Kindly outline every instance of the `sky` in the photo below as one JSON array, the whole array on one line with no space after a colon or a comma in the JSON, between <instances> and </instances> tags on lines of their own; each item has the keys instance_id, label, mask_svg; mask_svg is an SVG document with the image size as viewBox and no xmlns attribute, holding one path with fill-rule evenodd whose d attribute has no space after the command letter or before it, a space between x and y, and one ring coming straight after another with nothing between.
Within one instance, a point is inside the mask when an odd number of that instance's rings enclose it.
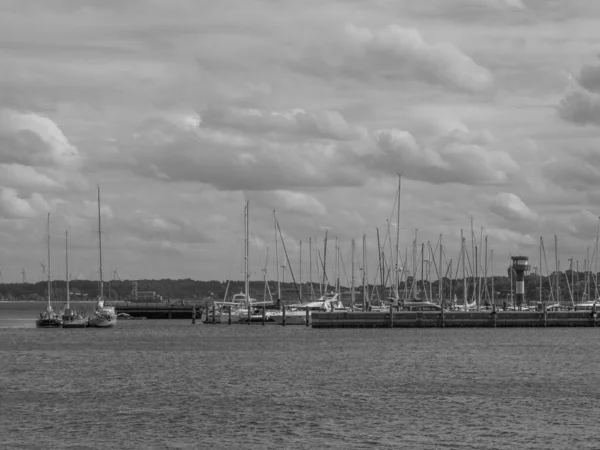
<instances>
[{"instance_id":1,"label":"sky","mask_svg":"<svg viewBox=\"0 0 600 450\"><path fill-rule=\"evenodd\" d=\"M244 205L249 200L249 278L276 278L274 209L291 265L279 277L300 277L300 240L302 244L302 279L309 278L308 242L311 238L314 280L319 276L316 260L324 257L323 240L328 235L327 271L335 271L335 240L339 248L342 280L351 276L351 241L355 239L355 273L360 279L365 241L368 278L377 273L377 231L388 256L395 253L397 222L394 206L401 173L399 240L402 267L409 271L413 241L436 248L442 235L446 273L451 259L456 272L462 232L471 251L473 233L479 248L488 248L488 273L494 272L505 275L511 255L528 255L533 266L539 266L540 237L544 245L543 275L555 269L555 235L561 271L568 267L570 257L582 270L588 247L593 261L600 211L600 4L583 0L394 0L294 1L104 0L1 0L0 5L0 265L3 282L45 280L47 219L50 212L51 277L64 280L67 234L70 277L96 280L99 276L97 190L100 186L104 279L190 278L200 280L243 279ZM279 242L279 266L287 264Z\"/></svg>"}]
</instances>

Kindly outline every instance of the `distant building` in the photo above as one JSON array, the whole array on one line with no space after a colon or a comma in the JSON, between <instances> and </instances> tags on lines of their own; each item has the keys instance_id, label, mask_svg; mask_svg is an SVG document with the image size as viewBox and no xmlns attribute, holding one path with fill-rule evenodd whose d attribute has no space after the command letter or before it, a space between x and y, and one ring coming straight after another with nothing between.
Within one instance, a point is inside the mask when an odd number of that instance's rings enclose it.
<instances>
[{"instance_id":1,"label":"distant building","mask_svg":"<svg viewBox=\"0 0 600 450\"><path fill-rule=\"evenodd\" d=\"M132 293L130 299L130 300L134 302L159 302L163 301L162 296L158 295L155 291L138 291L137 284L134 280L133 285Z\"/></svg>"}]
</instances>

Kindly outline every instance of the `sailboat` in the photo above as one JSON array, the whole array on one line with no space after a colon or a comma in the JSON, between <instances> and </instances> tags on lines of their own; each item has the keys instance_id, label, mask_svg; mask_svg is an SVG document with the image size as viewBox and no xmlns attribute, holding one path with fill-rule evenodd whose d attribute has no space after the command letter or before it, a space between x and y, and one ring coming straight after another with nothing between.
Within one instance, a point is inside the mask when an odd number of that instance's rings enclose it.
<instances>
[{"instance_id":1,"label":"sailboat","mask_svg":"<svg viewBox=\"0 0 600 450\"><path fill-rule=\"evenodd\" d=\"M56 328L62 326L62 321L58 314L53 311L51 304L51 283L50 260L50 213L48 213L47 226L47 274L48 278L47 282L48 284L47 291L47 306L44 312L40 313L40 317L36 321L36 328Z\"/></svg>"},{"instance_id":2,"label":"sailboat","mask_svg":"<svg viewBox=\"0 0 600 450\"><path fill-rule=\"evenodd\" d=\"M228 323L231 316L231 323L246 323L259 320L258 312L255 310L260 305L264 306L273 302L269 301L258 301L250 297L249 290L249 202L247 200L244 210L244 222L245 236L244 247L245 255L244 259L245 263L245 286L244 291L234 295L230 301L225 300L212 302L215 308L214 317L214 323ZM208 312L206 318L205 323L213 323L212 313ZM265 320L270 321L270 314L267 314ZM262 320L262 314L259 319ZM250 316L248 312L250 309Z\"/></svg>"},{"instance_id":3,"label":"sailboat","mask_svg":"<svg viewBox=\"0 0 600 450\"><path fill-rule=\"evenodd\" d=\"M70 301L69 273L68 258L68 232L65 232L65 240L66 262L66 305L62 315L63 324L62 325L63 328L84 328L88 326L88 319L77 313L71 308Z\"/></svg>"},{"instance_id":4,"label":"sailboat","mask_svg":"<svg viewBox=\"0 0 600 450\"><path fill-rule=\"evenodd\" d=\"M104 305L103 290L102 254L101 225L100 200L100 189L98 185L97 193L98 213L98 225L99 247L99 277L100 293L96 307L95 313L88 319L88 326L92 327L107 328L111 328L115 326L117 322L117 315L114 306L108 306Z\"/></svg>"}]
</instances>

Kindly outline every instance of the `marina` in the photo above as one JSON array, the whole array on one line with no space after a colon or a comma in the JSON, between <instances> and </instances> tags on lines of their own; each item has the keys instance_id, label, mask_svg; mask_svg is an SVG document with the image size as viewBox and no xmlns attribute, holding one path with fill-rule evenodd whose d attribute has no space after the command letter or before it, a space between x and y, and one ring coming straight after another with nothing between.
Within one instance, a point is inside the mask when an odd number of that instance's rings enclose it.
<instances>
[{"instance_id":1,"label":"marina","mask_svg":"<svg viewBox=\"0 0 600 450\"><path fill-rule=\"evenodd\" d=\"M451 311L431 312L427 311L417 312L313 312L312 317L312 328L433 328L482 327L486 328L503 327L595 327L599 325L596 312L586 311L557 312L511 311L481 311L469 312Z\"/></svg>"}]
</instances>

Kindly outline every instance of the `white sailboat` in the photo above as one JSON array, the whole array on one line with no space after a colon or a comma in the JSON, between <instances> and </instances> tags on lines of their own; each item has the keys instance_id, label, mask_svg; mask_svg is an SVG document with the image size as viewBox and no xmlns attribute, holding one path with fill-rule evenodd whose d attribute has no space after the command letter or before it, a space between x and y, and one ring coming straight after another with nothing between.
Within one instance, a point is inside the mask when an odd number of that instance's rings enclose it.
<instances>
[{"instance_id":1,"label":"white sailboat","mask_svg":"<svg viewBox=\"0 0 600 450\"><path fill-rule=\"evenodd\" d=\"M54 328L61 327L62 321L59 314L55 313L51 305L51 297L52 291L50 265L50 213L48 213L47 224L47 278L48 276L47 284L47 306L44 312L40 313L40 317L36 321L36 328Z\"/></svg>"},{"instance_id":2,"label":"white sailboat","mask_svg":"<svg viewBox=\"0 0 600 450\"><path fill-rule=\"evenodd\" d=\"M117 322L117 315L114 306L108 306L104 305L103 290L102 253L101 226L100 197L100 190L99 186L97 191L98 211L98 225L99 247L99 275L100 293L94 315L88 318L88 326L92 327L107 328L111 328L115 326Z\"/></svg>"},{"instance_id":3,"label":"white sailboat","mask_svg":"<svg viewBox=\"0 0 600 450\"><path fill-rule=\"evenodd\" d=\"M245 211L245 218L244 222L245 228L245 291L234 295L230 301L216 301L213 303L215 310L214 323L229 323L229 317L231 317L231 323L247 323L249 315L248 311L250 308L250 320L253 321L256 311L256 307L262 305L271 304L271 301L258 301L250 297L249 290L249 202L246 202ZM212 323L213 319L211 312L207 312L205 323Z\"/></svg>"},{"instance_id":4,"label":"white sailboat","mask_svg":"<svg viewBox=\"0 0 600 450\"><path fill-rule=\"evenodd\" d=\"M66 269L66 305L62 315L63 322L62 327L65 328L84 328L88 326L88 318L84 317L81 313L77 313L71 308L70 301L69 273L68 258L68 232L65 232Z\"/></svg>"},{"instance_id":5,"label":"white sailboat","mask_svg":"<svg viewBox=\"0 0 600 450\"><path fill-rule=\"evenodd\" d=\"M339 298L338 293L333 292L329 293L326 293L317 300L311 302L295 304L292 304L287 307L285 314L286 325L306 325L307 310L308 312L308 319L310 325L311 317L311 313L314 311L322 312L335 311L344 311L348 310L344 306ZM278 324L283 325L283 314L272 315L272 319Z\"/></svg>"}]
</instances>

